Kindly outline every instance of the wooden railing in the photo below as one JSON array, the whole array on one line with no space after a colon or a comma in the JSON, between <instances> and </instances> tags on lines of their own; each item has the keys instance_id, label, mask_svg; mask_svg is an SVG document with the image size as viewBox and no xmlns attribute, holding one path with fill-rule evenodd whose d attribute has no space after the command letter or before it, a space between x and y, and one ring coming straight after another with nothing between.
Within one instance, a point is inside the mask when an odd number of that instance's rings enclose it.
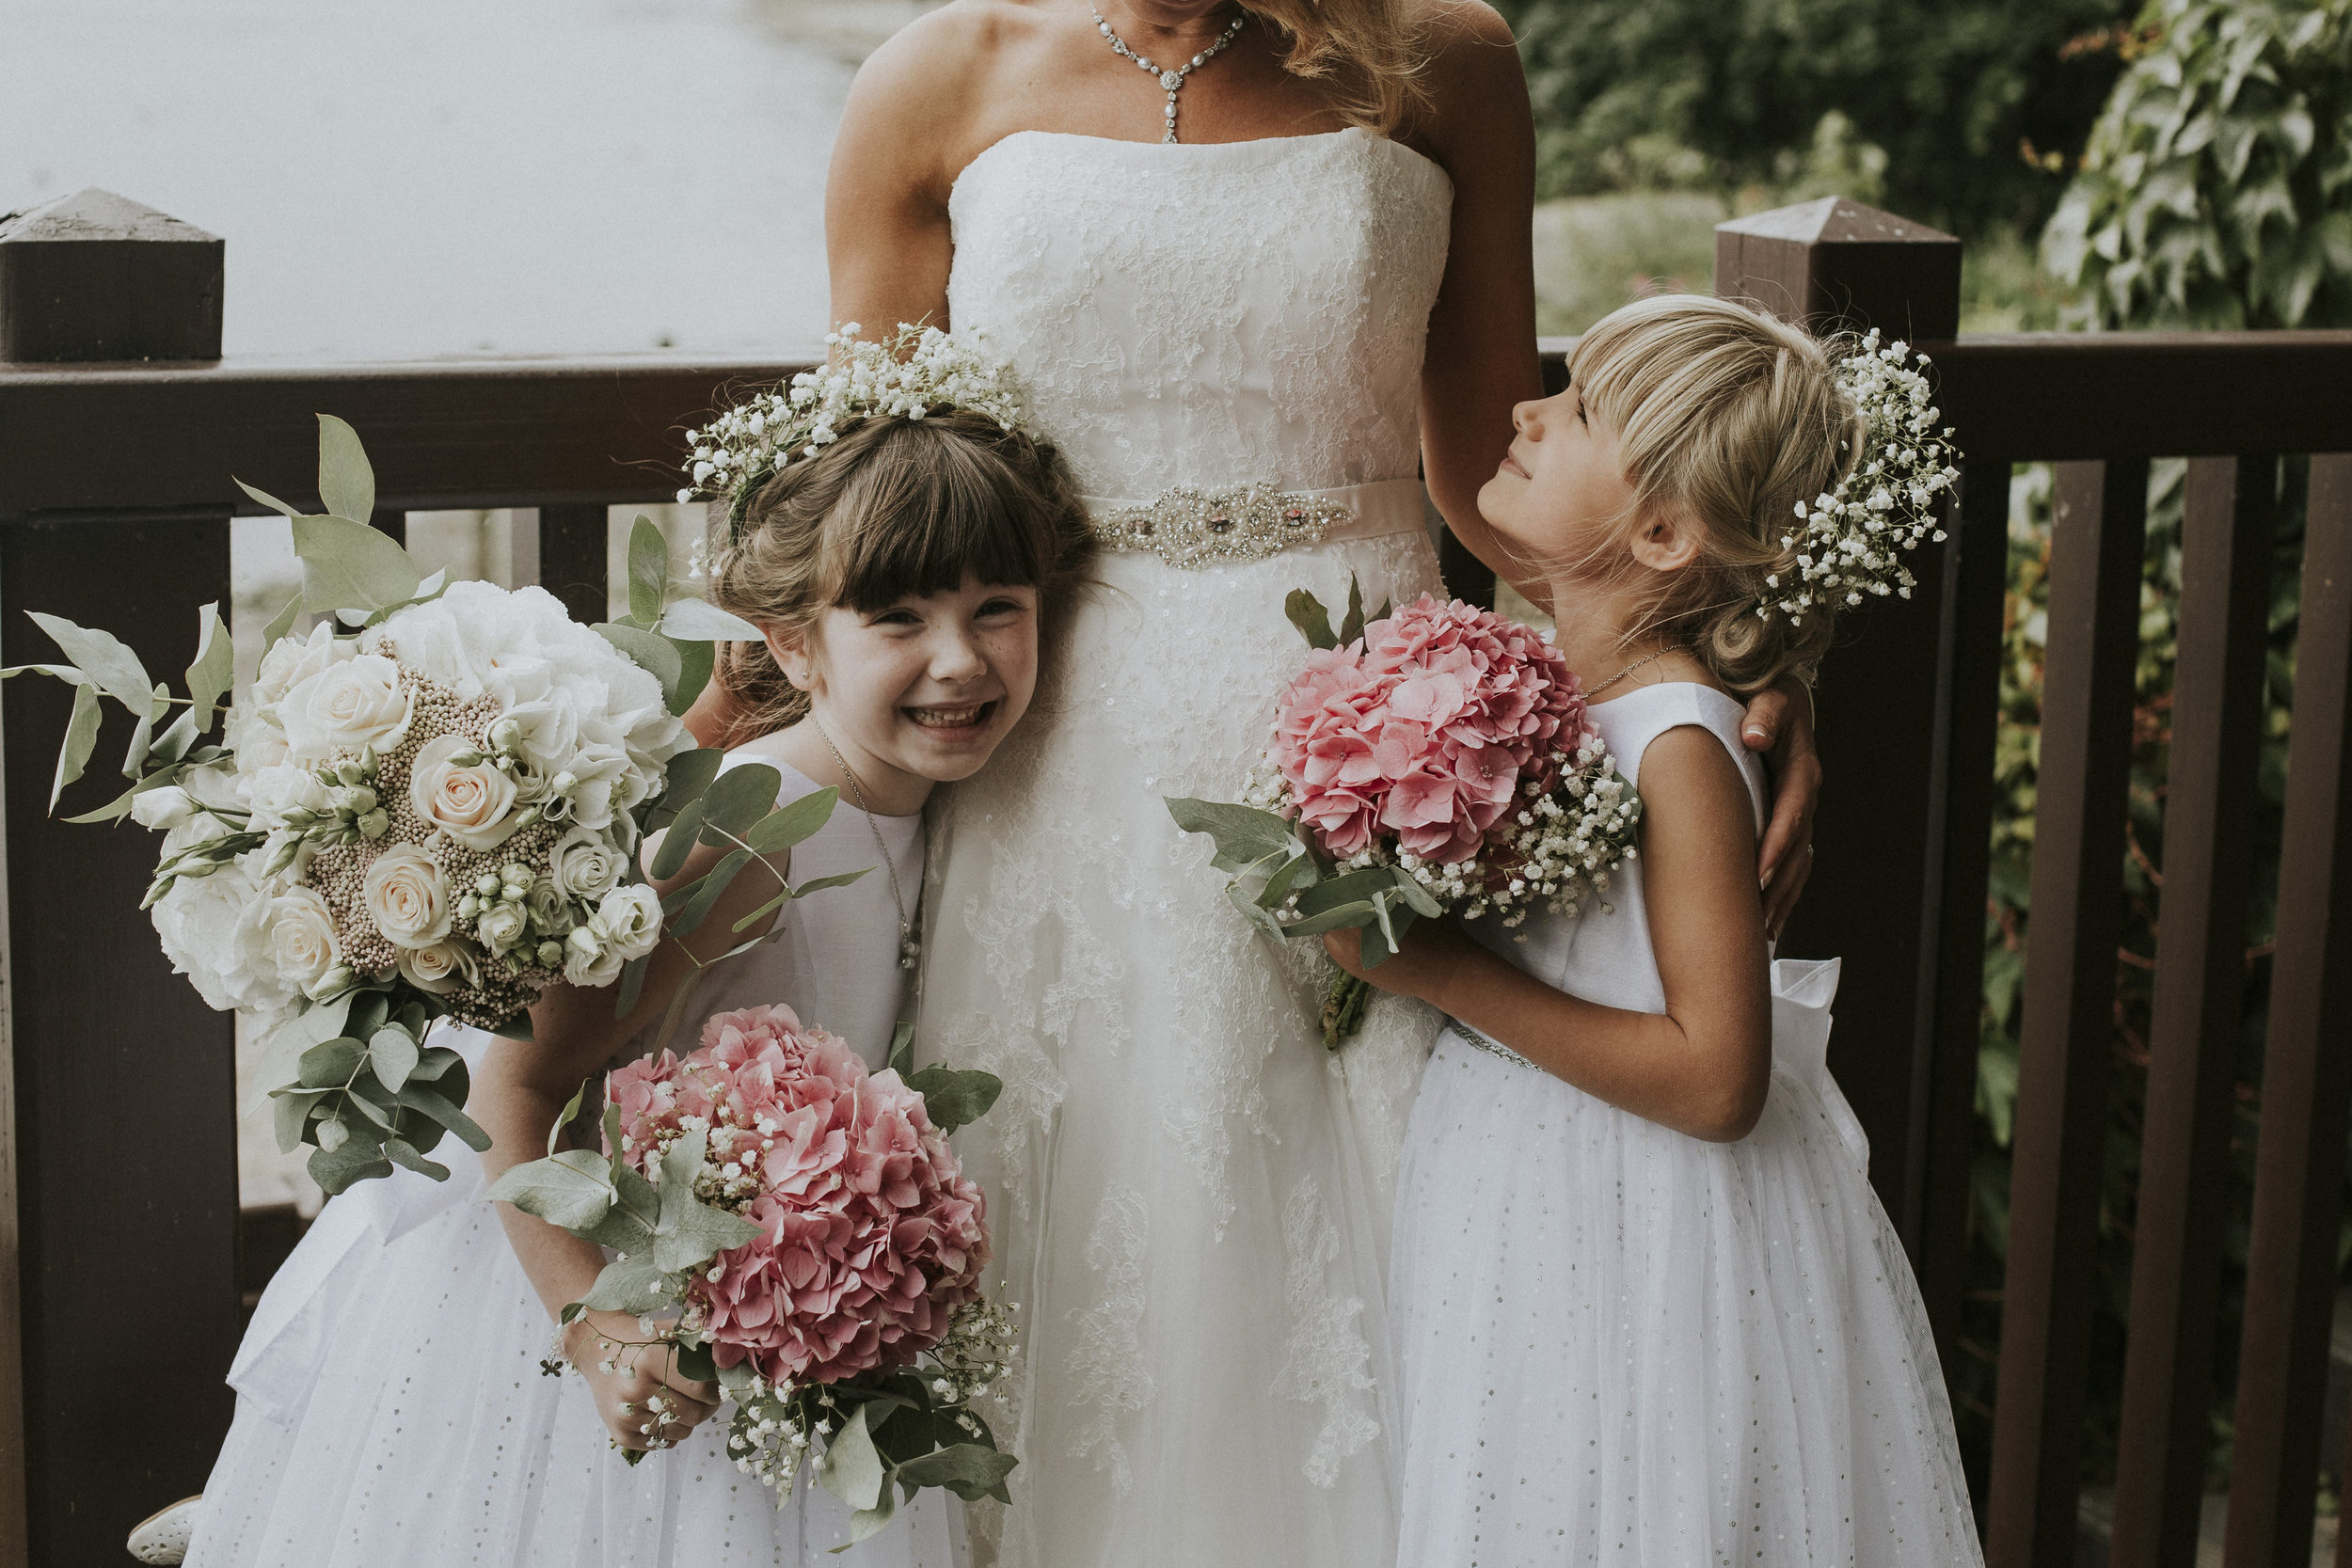
<instances>
[{"instance_id":1,"label":"wooden railing","mask_svg":"<svg viewBox=\"0 0 2352 1568\"><path fill-rule=\"evenodd\" d=\"M2269 541L2263 454L2314 452L2269 1037L2230 1507L2231 1568L2307 1562L2352 1073L2352 333L1956 337L1958 242L1852 204L1828 200L1724 227L1718 287L1814 325L1872 323L1927 346L1967 461L1950 544L1908 612L1867 616L1826 663L1819 693L1826 784L1813 882L1782 950L1846 957L1832 1064L1872 1139L1872 1177L1913 1257L1948 1366L1963 1293L2010 471L2022 460L2059 463L2023 1058L1986 1538L1995 1568L2074 1561L2090 1266L2101 1166L2148 459L2191 457L2154 1034L2111 1561L2137 1566L2193 1562L2212 1392L2219 1222L2249 859L2233 800L2251 789ZM125 206L102 222L56 223L55 208L0 229L0 351L27 357L0 367L0 659L52 657L23 610L43 608L121 632L154 670L193 657L194 603L229 596L229 516L248 510L230 473L294 498L311 489L315 410L348 418L368 440L389 528L408 509L536 507L542 579L583 615L603 613L606 506L668 499L684 428L737 384L775 380L793 363L675 357L364 364L218 359L218 242ZM5 690L8 1069L1 1079L0 1518L0 1563L107 1561L139 1513L201 1485L230 1408L222 1381L237 1331L231 1030L167 969L135 906L153 851L144 833L60 827L46 813L62 697L22 680ZM1459 589L1481 593L1475 563L1448 553Z\"/></svg>"}]
</instances>

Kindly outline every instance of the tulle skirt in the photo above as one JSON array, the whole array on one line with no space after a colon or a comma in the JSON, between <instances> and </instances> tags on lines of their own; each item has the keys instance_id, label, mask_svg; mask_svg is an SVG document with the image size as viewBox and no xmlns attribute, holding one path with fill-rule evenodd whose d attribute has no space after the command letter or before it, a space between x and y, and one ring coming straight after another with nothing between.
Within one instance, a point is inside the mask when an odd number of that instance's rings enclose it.
<instances>
[{"instance_id":1,"label":"tulle skirt","mask_svg":"<svg viewBox=\"0 0 2352 1568\"><path fill-rule=\"evenodd\" d=\"M803 1478L787 1506L723 1455L728 1405L684 1441L630 1467L612 1448L580 1376L546 1376L552 1327L512 1251L470 1151L450 1139L433 1152L453 1174L440 1185L405 1171L334 1198L266 1291L230 1374L239 1392L233 1426L209 1481L188 1563L197 1568L714 1568L854 1562L858 1568L950 1568L961 1533L954 1498L926 1491L881 1533L837 1560L825 1554L847 1540L848 1507Z\"/></svg>"},{"instance_id":2,"label":"tulle skirt","mask_svg":"<svg viewBox=\"0 0 2352 1568\"><path fill-rule=\"evenodd\" d=\"M1495 1568L1544 1565L1951 1565L1981 1562L1941 1374L1908 1262L1867 1182L1850 1113L1828 1081L1777 1069L1760 1125L1735 1145L1703 1143L1605 1104L1549 1075L1477 1049L1448 1031L1428 1064L1406 1144L1391 1292L1406 1432L1399 1565Z\"/></svg>"}]
</instances>

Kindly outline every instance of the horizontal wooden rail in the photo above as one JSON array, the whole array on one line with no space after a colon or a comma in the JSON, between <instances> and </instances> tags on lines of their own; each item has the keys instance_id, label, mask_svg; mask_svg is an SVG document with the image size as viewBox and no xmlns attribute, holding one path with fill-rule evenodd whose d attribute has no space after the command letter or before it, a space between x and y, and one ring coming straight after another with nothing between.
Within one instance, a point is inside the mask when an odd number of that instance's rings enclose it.
<instances>
[{"instance_id":1,"label":"horizontal wooden rail","mask_svg":"<svg viewBox=\"0 0 2352 1568\"><path fill-rule=\"evenodd\" d=\"M230 477L246 480L296 504L315 491L316 412L348 420L366 441L386 509L643 502L668 499L678 486L683 431L739 387L775 382L814 362L816 354L795 358L692 358L655 356L552 359L466 359L373 363L239 357L200 364L0 365L0 513L206 504L255 511Z\"/></svg>"}]
</instances>

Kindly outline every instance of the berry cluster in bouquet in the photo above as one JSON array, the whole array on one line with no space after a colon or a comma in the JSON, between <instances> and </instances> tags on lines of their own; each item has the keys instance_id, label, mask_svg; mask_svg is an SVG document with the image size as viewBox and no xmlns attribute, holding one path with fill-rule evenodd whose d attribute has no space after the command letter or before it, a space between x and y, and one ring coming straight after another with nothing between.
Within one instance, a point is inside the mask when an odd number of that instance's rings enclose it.
<instances>
[{"instance_id":1,"label":"berry cluster in bouquet","mask_svg":"<svg viewBox=\"0 0 2352 1568\"><path fill-rule=\"evenodd\" d=\"M1180 828L1214 838L1216 868L1234 874L1227 894L1243 914L1275 937L1295 938L1361 927L1366 967L1387 960L1416 917L1493 915L1514 927L1536 906L1570 914L1606 892L1613 866L1633 855L1641 802L1586 719L1582 689L1558 652L1535 629L1458 601L1444 604L1427 595L1393 612L1385 604L1366 622L1359 589L1351 583L1349 610L1335 635L1328 610L1304 590L1291 594L1286 610L1311 647L1305 667L1279 696L1269 752L1237 804L1170 797L1167 802ZM1341 973L1327 987L1320 1016L1327 1045L1334 1049L1357 1032L1373 989Z\"/></svg>"},{"instance_id":2,"label":"berry cluster in bouquet","mask_svg":"<svg viewBox=\"0 0 2352 1568\"><path fill-rule=\"evenodd\" d=\"M448 1132L483 1150L489 1139L467 1115L468 1071L460 1053L429 1037L442 1019L509 1034L528 1032L527 1009L549 984L619 988L624 1012L663 932L690 930L743 864L816 832L834 803L830 790L772 812L781 775L759 766L719 776L720 752L694 749L679 719L712 669L712 640L756 638L759 629L697 600L668 601L666 542L642 516L630 550L630 614L594 628L574 623L551 594L423 576L406 551L370 525L374 476L355 432L322 415L318 514L306 514L248 484L247 493L289 518L304 586L265 631L252 689L229 706L237 653L215 604L199 610L199 648L182 698L151 677L133 650L107 632L37 614L69 662L27 667L75 688L51 806L87 769L108 698L132 715L125 792L73 822L135 821L165 835L146 902L167 955L215 1008L239 1011L266 1039L282 1082L269 1091L283 1149L310 1145L310 1172L329 1194L405 1166L439 1180L449 1170L425 1156ZM679 856L695 838L739 847L708 876L661 900L640 874L635 851L644 833L675 823Z\"/></svg>"},{"instance_id":3,"label":"berry cluster in bouquet","mask_svg":"<svg viewBox=\"0 0 2352 1568\"><path fill-rule=\"evenodd\" d=\"M674 1346L681 1372L718 1384L734 1403L727 1446L738 1466L787 1498L802 1466L853 1508L852 1541L880 1530L895 1513L894 1485L909 1499L923 1486L1009 1501L1004 1480L1015 1465L970 1404L1004 1373L1011 1335L1008 1312L981 1297L978 1279L991 1256L982 1193L961 1171L946 1135L986 1113L1002 1086L993 1075L938 1067L911 1070L911 1028L901 1025L885 1069L871 1073L852 1047L778 1004L723 1013L708 1020L692 1053L636 1061L608 1075L602 1152L557 1147L580 1097L560 1116L545 1159L509 1169L488 1194L617 1253L564 1323L591 1309L638 1314L644 1342Z\"/></svg>"}]
</instances>

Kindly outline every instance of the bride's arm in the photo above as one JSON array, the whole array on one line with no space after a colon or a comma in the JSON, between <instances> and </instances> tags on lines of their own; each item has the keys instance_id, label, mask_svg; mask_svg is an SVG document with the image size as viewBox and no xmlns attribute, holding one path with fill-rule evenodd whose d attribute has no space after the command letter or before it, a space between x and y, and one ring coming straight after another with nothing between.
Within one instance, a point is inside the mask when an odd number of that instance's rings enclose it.
<instances>
[{"instance_id":1,"label":"bride's arm","mask_svg":"<svg viewBox=\"0 0 2352 1568\"><path fill-rule=\"evenodd\" d=\"M1450 0L1441 16L1425 81L1433 100L1426 134L1415 138L1445 167L1454 185L1454 198L1446 270L1429 322L1421 409L1423 463L1430 495L1454 535L1481 561L1541 603L1547 592L1539 575L1510 560L1477 511L1475 497L1509 449L1514 404L1543 396L1536 355L1531 237L1534 159L1534 130L1525 80L1507 23L1480 0Z\"/></svg>"}]
</instances>

